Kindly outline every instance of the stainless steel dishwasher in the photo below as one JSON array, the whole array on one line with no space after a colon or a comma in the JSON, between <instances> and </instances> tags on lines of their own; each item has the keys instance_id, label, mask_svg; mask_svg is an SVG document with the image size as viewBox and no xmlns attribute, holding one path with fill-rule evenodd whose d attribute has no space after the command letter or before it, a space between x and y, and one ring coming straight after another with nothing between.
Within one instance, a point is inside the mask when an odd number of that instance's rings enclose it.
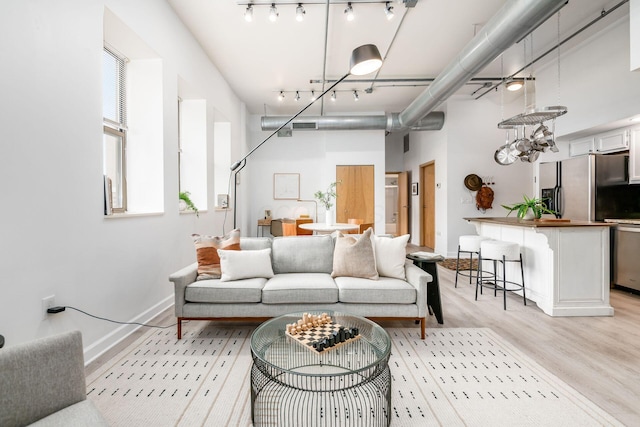
<instances>
[{"instance_id":1,"label":"stainless steel dishwasher","mask_svg":"<svg viewBox=\"0 0 640 427\"><path fill-rule=\"evenodd\" d=\"M636 224L619 223L616 228L614 242L614 284L637 290L640 290L640 223Z\"/></svg>"}]
</instances>

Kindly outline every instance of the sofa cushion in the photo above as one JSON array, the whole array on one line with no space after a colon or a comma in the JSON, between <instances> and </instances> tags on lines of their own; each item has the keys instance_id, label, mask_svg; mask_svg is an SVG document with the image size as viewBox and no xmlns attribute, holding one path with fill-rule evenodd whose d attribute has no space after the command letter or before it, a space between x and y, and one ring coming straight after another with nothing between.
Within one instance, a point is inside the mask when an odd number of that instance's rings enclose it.
<instances>
[{"instance_id":1,"label":"sofa cushion","mask_svg":"<svg viewBox=\"0 0 640 427\"><path fill-rule=\"evenodd\" d=\"M379 275L389 277L405 280L406 245L407 245L410 235L406 234L398 237L383 237L372 235L372 240L374 244L374 248L376 263L376 267Z\"/></svg>"},{"instance_id":2,"label":"sofa cushion","mask_svg":"<svg viewBox=\"0 0 640 427\"><path fill-rule=\"evenodd\" d=\"M275 274L290 273L323 273L330 274L332 270L333 256L333 240L329 235L323 236L311 236L277 237L272 240L272 256L273 270Z\"/></svg>"},{"instance_id":3,"label":"sofa cushion","mask_svg":"<svg viewBox=\"0 0 640 427\"><path fill-rule=\"evenodd\" d=\"M377 280L370 280L361 278L347 277L338 277L334 279L339 290L339 298L341 303L375 303L398 304L407 304L416 303L417 292L414 286L402 280L393 278L381 277Z\"/></svg>"},{"instance_id":4,"label":"sofa cushion","mask_svg":"<svg viewBox=\"0 0 640 427\"><path fill-rule=\"evenodd\" d=\"M271 248L271 243L272 239L268 237L241 237L240 242L240 246L241 250L257 250Z\"/></svg>"},{"instance_id":5,"label":"sofa cushion","mask_svg":"<svg viewBox=\"0 0 640 427\"><path fill-rule=\"evenodd\" d=\"M197 281L187 286L185 290L185 300L188 302L211 303L260 303L262 294L260 293L268 279L264 278L252 278L233 281L223 282L218 279Z\"/></svg>"},{"instance_id":6,"label":"sofa cushion","mask_svg":"<svg viewBox=\"0 0 640 427\"><path fill-rule=\"evenodd\" d=\"M240 230L235 229L223 236L213 236L193 234L192 236L195 246L198 265L198 275L197 280L204 280L218 278L221 276L219 256L216 249L236 250L240 250Z\"/></svg>"},{"instance_id":7,"label":"sofa cushion","mask_svg":"<svg viewBox=\"0 0 640 427\"><path fill-rule=\"evenodd\" d=\"M355 277L377 280L379 276L376 267L373 245L371 238L372 229L370 228L357 238L340 234L336 238L333 263L332 277L338 277L342 276Z\"/></svg>"},{"instance_id":8,"label":"sofa cushion","mask_svg":"<svg viewBox=\"0 0 640 427\"><path fill-rule=\"evenodd\" d=\"M270 278L274 276L271 263L271 248L258 250L244 250L240 251L234 250L225 250L219 249L218 252L220 259L221 276L220 280L223 282L244 279L261 277L264 278Z\"/></svg>"},{"instance_id":9,"label":"sofa cushion","mask_svg":"<svg viewBox=\"0 0 640 427\"><path fill-rule=\"evenodd\" d=\"M279 274L268 280L262 291L262 302L266 304L301 303L316 303L320 304L329 303L336 303L338 300L338 289L333 279L326 273L290 273L288 274Z\"/></svg>"}]
</instances>

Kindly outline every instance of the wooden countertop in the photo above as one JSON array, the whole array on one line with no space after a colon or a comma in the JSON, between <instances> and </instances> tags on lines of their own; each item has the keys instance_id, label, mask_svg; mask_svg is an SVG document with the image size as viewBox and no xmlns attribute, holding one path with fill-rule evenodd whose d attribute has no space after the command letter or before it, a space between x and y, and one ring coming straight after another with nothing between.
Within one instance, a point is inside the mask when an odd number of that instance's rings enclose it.
<instances>
[{"instance_id":1,"label":"wooden countertop","mask_svg":"<svg viewBox=\"0 0 640 427\"><path fill-rule=\"evenodd\" d=\"M474 221L502 225L528 227L582 227L597 226L601 227L606 226L614 226L617 224L611 223L600 222L580 221L573 220L567 221L555 221L551 218L548 219L544 218L541 220L522 220L515 217L468 217L470 218L463 218L468 221Z\"/></svg>"}]
</instances>

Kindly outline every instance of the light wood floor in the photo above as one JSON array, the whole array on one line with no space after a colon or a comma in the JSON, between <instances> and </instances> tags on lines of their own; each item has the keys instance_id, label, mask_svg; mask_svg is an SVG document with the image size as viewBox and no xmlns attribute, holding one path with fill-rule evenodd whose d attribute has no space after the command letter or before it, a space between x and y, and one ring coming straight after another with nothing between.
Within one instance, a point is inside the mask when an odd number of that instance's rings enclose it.
<instances>
[{"instance_id":1,"label":"light wood floor","mask_svg":"<svg viewBox=\"0 0 640 427\"><path fill-rule=\"evenodd\" d=\"M427 328L478 327L490 328L548 370L563 380L624 424L630 426L640 426L640 405L638 399L640 395L640 296L613 289L611 293L611 303L615 310L614 317L551 317L543 313L531 300L525 308L521 298L516 295L508 295L506 312L502 308L502 298L495 298L488 292L474 301L474 287L460 278L458 288L454 288L455 272L439 267L439 276L443 309L444 324L440 326L432 315L428 320ZM147 330L142 329L87 367L87 375L97 369ZM170 325L175 322L172 308L155 319L154 324ZM388 322L381 325L418 327L411 322Z\"/></svg>"}]
</instances>

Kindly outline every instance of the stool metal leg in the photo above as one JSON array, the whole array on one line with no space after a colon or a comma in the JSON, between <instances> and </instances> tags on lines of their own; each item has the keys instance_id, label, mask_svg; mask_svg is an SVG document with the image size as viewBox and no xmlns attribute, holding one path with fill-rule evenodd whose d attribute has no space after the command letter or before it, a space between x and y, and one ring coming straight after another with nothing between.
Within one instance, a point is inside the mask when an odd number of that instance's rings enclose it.
<instances>
[{"instance_id":1,"label":"stool metal leg","mask_svg":"<svg viewBox=\"0 0 640 427\"><path fill-rule=\"evenodd\" d=\"M458 245L457 257L456 266L455 287L457 288L458 279L459 271L460 250L460 245Z\"/></svg>"},{"instance_id":2,"label":"stool metal leg","mask_svg":"<svg viewBox=\"0 0 640 427\"><path fill-rule=\"evenodd\" d=\"M520 254L520 264L522 280L522 284L523 300L525 307L526 305L526 300L525 285L524 274L523 265L522 254Z\"/></svg>"},{"instance_id":3,"label":"stool metal leg","mask_svg":"<svg viewBox=\"0 0 640 427\"><path fill-rule=\"evenodd\" d=\"M482 270L482 258L481 251L479 251L478 256L478 272L476 278L475 301L476 300L477 302L478 294L478 288L481 287L481 283L483 279Z\"/></svg>"},{"instance_id":4,"label":"stool metal leg","mask_svg":"<svg viewBox=\"0 0 640 427\"><path fill-rule=\"evenodd\" d=\"M503 307L505 311L506 309L506 296L507 292L506 285L506 258L503 254L502 260L503 274Z\"/></svg>"}]
</instances>

